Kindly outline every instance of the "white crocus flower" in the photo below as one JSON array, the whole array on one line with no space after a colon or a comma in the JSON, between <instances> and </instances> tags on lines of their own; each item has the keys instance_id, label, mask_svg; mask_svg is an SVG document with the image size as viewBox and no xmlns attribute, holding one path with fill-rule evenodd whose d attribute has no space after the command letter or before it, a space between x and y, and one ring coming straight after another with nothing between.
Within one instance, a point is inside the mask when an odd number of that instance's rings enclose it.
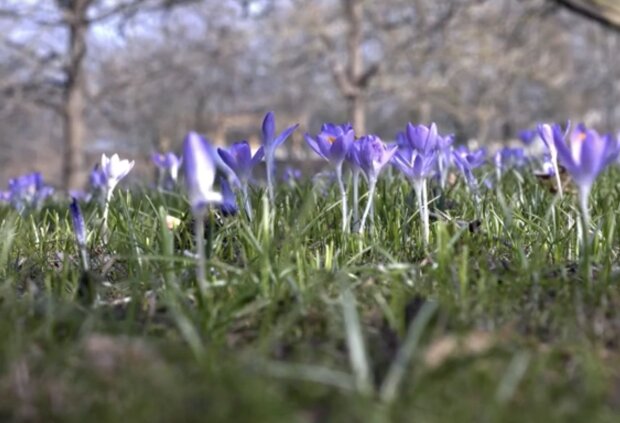
<instances>
[{"instance_id":1,"label":"white crocus flower","mask_svg":"<svg viewBox=\"0 0 620 423\"><path fill-rule=\"evenodd\" d=\"M135 166L135 161L130 161L125 159L121 160L117 154L112 155L109 159L104 153L101 158L101 168L106 180L106 192L108 201L111 198L112 192L116 186L131 170Z\"/></svg>"}]
</instances>

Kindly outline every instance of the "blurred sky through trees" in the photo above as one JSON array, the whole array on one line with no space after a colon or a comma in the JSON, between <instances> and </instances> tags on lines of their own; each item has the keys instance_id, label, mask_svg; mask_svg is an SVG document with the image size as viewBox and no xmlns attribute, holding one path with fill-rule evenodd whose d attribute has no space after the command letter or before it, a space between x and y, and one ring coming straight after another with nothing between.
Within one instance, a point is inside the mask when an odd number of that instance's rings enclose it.
<instances>
[{"instance_id":1,"label":"blurred sky through trees","mask_svg":"<svg viewBox=\"0 0 620 423\"><path fill-rule=\"evenodd\" d=\"M3 181L18 173L38 169L58 185L75 186L83 183L85 174L102 152L118 152L144 161L153 150L179 150L181 136L191 129L204 133L219 145L243 139L256 142L263 113L274 109L280 126L300 122L301 130L289 144L289 154L302 159L305 153L301 133L316 130L323 121L349 121L365 132L376 132L388 141L409 121L425 123L436 120L443 133L454 132L460 142L476 140L480 143L509 142L519 131L541 121L584 121L602 131L618 131L620 66L618 32L550 0L456 0L449 2L394 0L375 2L359 0L39 0L0 0L0 167Z\"/></svg>"}]
</instances>

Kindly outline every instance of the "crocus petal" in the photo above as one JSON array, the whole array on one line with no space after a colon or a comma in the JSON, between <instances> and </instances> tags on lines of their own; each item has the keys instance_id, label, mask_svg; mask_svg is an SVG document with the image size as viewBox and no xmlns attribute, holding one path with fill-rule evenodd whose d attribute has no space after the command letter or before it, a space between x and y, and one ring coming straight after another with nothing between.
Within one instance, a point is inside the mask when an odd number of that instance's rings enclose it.
<instances>
[{"instance_id":1,"label":"crocus petal","mask_svg":"<svg viewBox=\"0 0 620 423\"><path fill-rule=\"evenodd\" d=\"M353 131L348 131L348 132L336 138L330 149L330 155L329 159L335 164L339 164L343 162L350 148L353 141L354 136Z\"/></svg>"},{"instance_id":2,"label":"crocus petal","mask_svg":"<svg viewBox=\"0 0 620 423\"><path fill-rule=\"evenodd\" d=\"M430 151L430 150L435 148L436 146L436 141L438 133L437 131L437 127L435 123L432 123L429 129L429 132L427 137L425 141L424 150L426 151Z\"/></svg>"},{"instance_id":3,"label":"crocus petal","mask_svg":"<svg viewBox=\"0 0 620 423\"><path fill-rule=\"evenodd\" d=\"M318 140L315 139L308 134L304 134L304 138L309 147L316 153L320 156L325 159L327 159L321 150L320 146L319 148Z\"/></svg>"},{"instance_id":4,"label":"crocus petal","mask_svg":"<svg viewBox=\"0 0 620 423\"><path fill-rule=\"evenodd\" d=\"M275 118L274 113L271 111L266 114L262 126L263 142L266 146L272 144L275 134Z\"/></svg>"},{"instance_id":5,"label":"crocus petal","mask_svg":"<svg viewBox=\"0 0 620 423\"><path fill-rule=\"evenodd\" d=\"M237 167L237 163L236 158L227 151L225 149L219 148L218 147L217 151L220 157L225 164L234 171L236 171Z\"/></svg>"},{"instance_id":6,"label":"crocus petal","mask_svg":"<svg viewBox=\"0 0 620 423\"><path fill-rule=\"evenodd\" d=\"M585 141L581 141L581 160L580 167L581 179L589 180L591 184L601 171L604 165L605 145L604 140L591 131L588 130Z\"/></svg>"},{"instance_id":7,"label":"crocus petal","mask_svg":"<svg viewBox=\"0 0 620 423\"><path fill-rule=\"evenodd\" d=\"M292 133L299 127L299 124L296 124L292 126L283 131L275 140L273 140L272 146L274 149L280 145L289 138Z\"/></svg>"},{"instance_id":8,"label":"crocus petal","mask_svg":"<svg viewBox=\"0 0 620 423\"><path fill-rule=\"evenodd\" d=\"M555 148L554 138L552 126L548 124L539 124L537 128L538 128L538 133L541 139L552 155L554 154Z\"/></svg>"},{"instance_id":9,"label":"crocus petal","mask_svg":"<svg viewBox=\"0 0 620 423\"><path fill-rule=\"evenodd\" d=\"M560 162L567 170L571 174L575 174L577 170L576 168L576 164L571 153L571 152L566 144L564 136L558 126L553 129L553 143L557 152L557 155Z\"/></svg>"},{"instance_id":10,"label":"crocus petal","mask_svg":"<svg viewBox=\"0 0 620 423\"><path fill-rule=\"evenodd\" d=\"M261 162L264 156L264 147L262 146L260 146L255 153L251 161L252 167L256 166L259 162Z\"/></svg>"}]
</instances>

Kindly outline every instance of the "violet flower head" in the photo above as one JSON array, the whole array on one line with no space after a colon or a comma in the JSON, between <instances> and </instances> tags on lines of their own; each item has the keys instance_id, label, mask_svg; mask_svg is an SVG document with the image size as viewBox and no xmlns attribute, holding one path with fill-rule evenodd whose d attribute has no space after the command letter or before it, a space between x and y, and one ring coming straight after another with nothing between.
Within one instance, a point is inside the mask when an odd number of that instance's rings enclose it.
<instances>
[{"instance_id":1,"label":"violet flower head","mask_svg":"<svg viewBox=\"0 0 620 423\"><path fill-rule=\"evenodd\" d=\"M472 152L466 146L460 146L453 151L452 159L454 163L463 176L471 193L473 193L475 200L479 201L478 194L479 183L473 172L474 169L482 165L486 158L486 150L481 148Z\"/></svg>"},{"instance_id":2,"label":"violet flower head","mask_svg":"<svg viewBox=\"0 0 620 423\"><path fill-rule=\"evenodd\" d=\"M393 145L389 146L382 141L378 136L372 135L367 135L360 138L358 148L354 150L354 160L360 167L369 181L376 181L380 173L386 165L390 162L397 151L398 145Z\"/></svg>"},{"instance_id":3,"label":"violet flower head","mask_svg":"<svg viewBox=\"0 0 620 423\"><path fill-rule=\"evenodd\" d=\"M275 116L273 112L268 112L265 117L262 126L263 145L265 146L265 154L268 155L274 152L276 148L289 138L292 133L296 130L299 124L292 125L276 136Z\"/></svg>"},{"instance_id":4,"label":"violet flower head","mask_svg":"<svg viewBox=\"0 0 620 423\"><path fill-rule=\"evenodd\" d=\"M283 174L283 181L289 184L294 184L298 179L299 181L302 177L302 173L300 169L295 168L291 166L287 166L284 171Z\"/></svg>"},{"instance_id":5,"label":"violet flower head","mask_svg":"<svg viewBox=\"0 0 620 423\"><path fill-rule=\"evenodd\" d=\"M527 160L525 152L522 148L517 148L503 147L494 154L493 159L495 166L500 169L517 168L525 166L527 164Z\"/></svg>"},{"instance_id":6,"label":"violet flower head","mask_svg":"<svg viewBox=\"0 0 620 423\"><path fill-rule=\"evenodd\" d=\"M351 149L355 163L359 166L366 176L369 188L368 195L368 200L362 216L358 230L359 233L363 233L365 228L365 224L373 205L373 201L377 180L380 173L392 159L398 149L398 145L395 144L390 146L386 145L380 138L374 135L368 135L361 137L358 141L358 146Z\"/></svg>"},{"instance_id":7,"label":"violet flower head","mask_svg":"<svg viewBox=\"0 0 620 423\"><path fill-rule=\"evenodd\" d=\"M184 161L183 165L186 185L192 210L195 215L201 214L208 205L221 203L223 199L222 194L214 191L213 186L215 180L216 170L216 166L207 146L207 141L203 139L200 135L194 132L190 132L185 138L183 145L183 155Z\"/></svg>"},{"instance_id":8,"label":"violet flower head","mask_svg":"<svg viewBox=\"0 0 620 423\"><path fill-rule=\"evenodd\" d=\"M418 125L416 126L411 123L408 123L405 131L406 139L411 147L421 152L427 153L437 148L437 141L438 136L436 124L432 123L429 127L422 125Z\"/></svg>"},{"instance_id":9,"label":"violet flower head","mask_svg":"<svg viewBox=\"0 0 620 423\"><path fill-rule=\"evenodd\" d=\"M113 191L116 186L131 170L134 166L136 162L123 159L122 161L117 154L112 155L109 159L104 153L101 158L101 171L105 177L107 197L109 200Z\"/></svg>"},{"instance_id":10,"label":"violet flower head","mask_svg":"<svg viewBox=\"0 0 620 423\"><path fill-rule=\"evenodd\" d=\"M89 175L89 184L93 189L98 190L105 190L106 186L106 175L102 170L99 163L97 163Z\"/></svg>"},{"instance_id":11,"label":"violet flower head","mask_svg":"<svg viewBox=\"0 0 620 423\"><path fill-rule=\"evenodd\" d=\"M252 157L251 148L247 141L243 141L232 144L228 149L217 148L217 152L222 160L233 172L238 181L242 185L247 184L251 178L254 167L261 162L264 156L264 146L260 147Z\"/></svg>"},{"instance_id":12,"label":"violet flower head","mask_svg":"<svg viewBox=\"0 0 620 423\"><path fill-rule=\"evenodd\" d=\"M580 189L588 192L593 184L596 178L611 162L615 161L618 156L618 146L611 137L601 136L595 130L587 129L584 124L579 124L569 132L567 137L562 133L560 127L556 125L553 129L553 140L560 163L564 166Z\"/></svg>"},{"instance_id":13,"label":"violet flower head","mask_svg":"<svg viewBox=\"0 0 620 423\"><path fill-rule=\"evenodd\" d=\"M428 151L426 153L411 149L406 149L402 150L399 150L392 159L392 162L411 182L424 180L432 176L435 171L435 167L437 159L437 151Z\"/></svg>"},{"instance_id":14,"label":"violet flower head","mask_svg":"<svg viewBox=\"0 0 620 423\"><path fill-rule=\"evenodd\" d=\"M341 196L342 214L342 224L343 232L347 232L349 228L348 221L348 215L347 196L343 178L343 164L349 155L353 143L355 138L354 131L350 124L338 125L329 123L323 125L319 134L314 138L307 134L305 136L306 141L311 148L320 156L329 162L335 169L337 181Z\"/></svg>"},{"instance_id":15,"label":"violet flower head","mask_svg":"<svg viewBox=\"0 0 620 423\"><path fill-rule=\"evenodd\" d=\"M10 202L17 210L21 212L30 207L38 208L43 203L45 199L52 195L54 191L52 187L46 185L40 172L34 172L17 177L9 180L8 191L10 194Z\"/></svg>"},{"instance_id":16,"label":"violet flower head","mask_svg":"<svg viewBox=\"0 0 620 423\"><path fill-rule=\"evenodd\" d=\"M556 124L552 125L548 124L539 124L537 128L539 137L546 146L555 177L556 181L556 188L560 197L563 196L562 182L560 176L558 164L558 155L557 148L555 144L554 135L556 133L562 133L562 130L560 126ZM566 137L570 128L570 122L568 122L565 133L563 133L563 137Z\"/></svg>"},{"instance_id":17,"label":"violet flower head","mask_svg":"<svg viewBox=\"0 0 620 423\"><path fill-rule=\"evenodd\" d=\"M178 173L182 163L182 158L178 157L172 152L168 152L164 154L156 153L152 154L152 161L159 169L170 177L172 181L176 183L178 177Z\"/></svg>"},{"instance_id":18,"label":"violet flower head","mask_svg":"<svg viewBox=\"0 0 620 423\"><path fill-rule=\"evenodd\" d=\"M350 124L338 125L328 123L323 125L319 134L315 138L306 133L305 138L308 145L320 156L335 166L341 166L348 154L355 137L354 132Z\"/></svg>"},{"instance_id":19,"label":"violet flower head","mask_svg":"<svg viewBox=\"0 0 620 423\"><path fill-rule=\"evenodd\" d=\"M267 177L269 197L272 204L273 205L275 195L273 183L275 176L275 155L277 147L281 145L285 140L289 138L299 125L296 124L287 128L283 132L276 136L276 132L275 117L273 112L268 112L263 121L262 128L262 137L266 166Z\"/></svg>"},{"instance_id":20,"label":"violet flower head","mask_svg":"<svg viewBox=\"0 0 620 423\"><path fill-rule=\"evenodd\" d=\"M536 139L539 131L535 129L523 129L525 130L520 130L517 135L518 139L523 143L528 146L532 144Z\"/></svg>"},{"instance_id":21,"label":"violet flower head","mask_svg":"<svg viewBox=\"0 0 620 423\"><path fill-rule=\"evenodd\" d=\"M554 139L554 134L556 131L561 132L561 127L557 124L552 124L554 125L544 123L546 124L539 124L537 127L538 135L544 144L548 151L552 161L557 160L557 150ZM562 136L566 136L568 132L570 125L570 121L567 126L566 133Z\"/></svg>"},{"instance_id":22,"label":"violet flower head","mask_svg":"<svg viewBox=\"0 0 620 423\"><path fill-rule=\"evenodd\" d=\"M466 162L470 169L474 169L479 167L485 163L487 155L487 151L486 148L482 147L475 150L470 150L465 146L462 145L454 149L454 155L459 157Z\"/></svg>"}]
</instances>

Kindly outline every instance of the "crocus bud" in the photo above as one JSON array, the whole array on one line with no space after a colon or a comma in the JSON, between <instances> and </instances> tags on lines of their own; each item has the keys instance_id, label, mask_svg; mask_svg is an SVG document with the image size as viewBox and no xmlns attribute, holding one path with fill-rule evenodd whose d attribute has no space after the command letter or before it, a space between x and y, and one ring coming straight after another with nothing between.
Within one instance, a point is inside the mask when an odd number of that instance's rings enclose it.
<instances>
[{"instance_id":1,"label":"crocus bud","mask_svg":"<svg viewBox=\"0 0 620 423\"><path fill-rule=\"evenodd\" d=\"M193 214L198 214L202 212L204 208L210 204L218 204L222 202L222 196L219 192L215 192L213 188L216 172L216 166L204 139L198 134L194 132L190 132L185 138L183 146L184 167L185 181Z\"/></svg>"}]
</instances>

